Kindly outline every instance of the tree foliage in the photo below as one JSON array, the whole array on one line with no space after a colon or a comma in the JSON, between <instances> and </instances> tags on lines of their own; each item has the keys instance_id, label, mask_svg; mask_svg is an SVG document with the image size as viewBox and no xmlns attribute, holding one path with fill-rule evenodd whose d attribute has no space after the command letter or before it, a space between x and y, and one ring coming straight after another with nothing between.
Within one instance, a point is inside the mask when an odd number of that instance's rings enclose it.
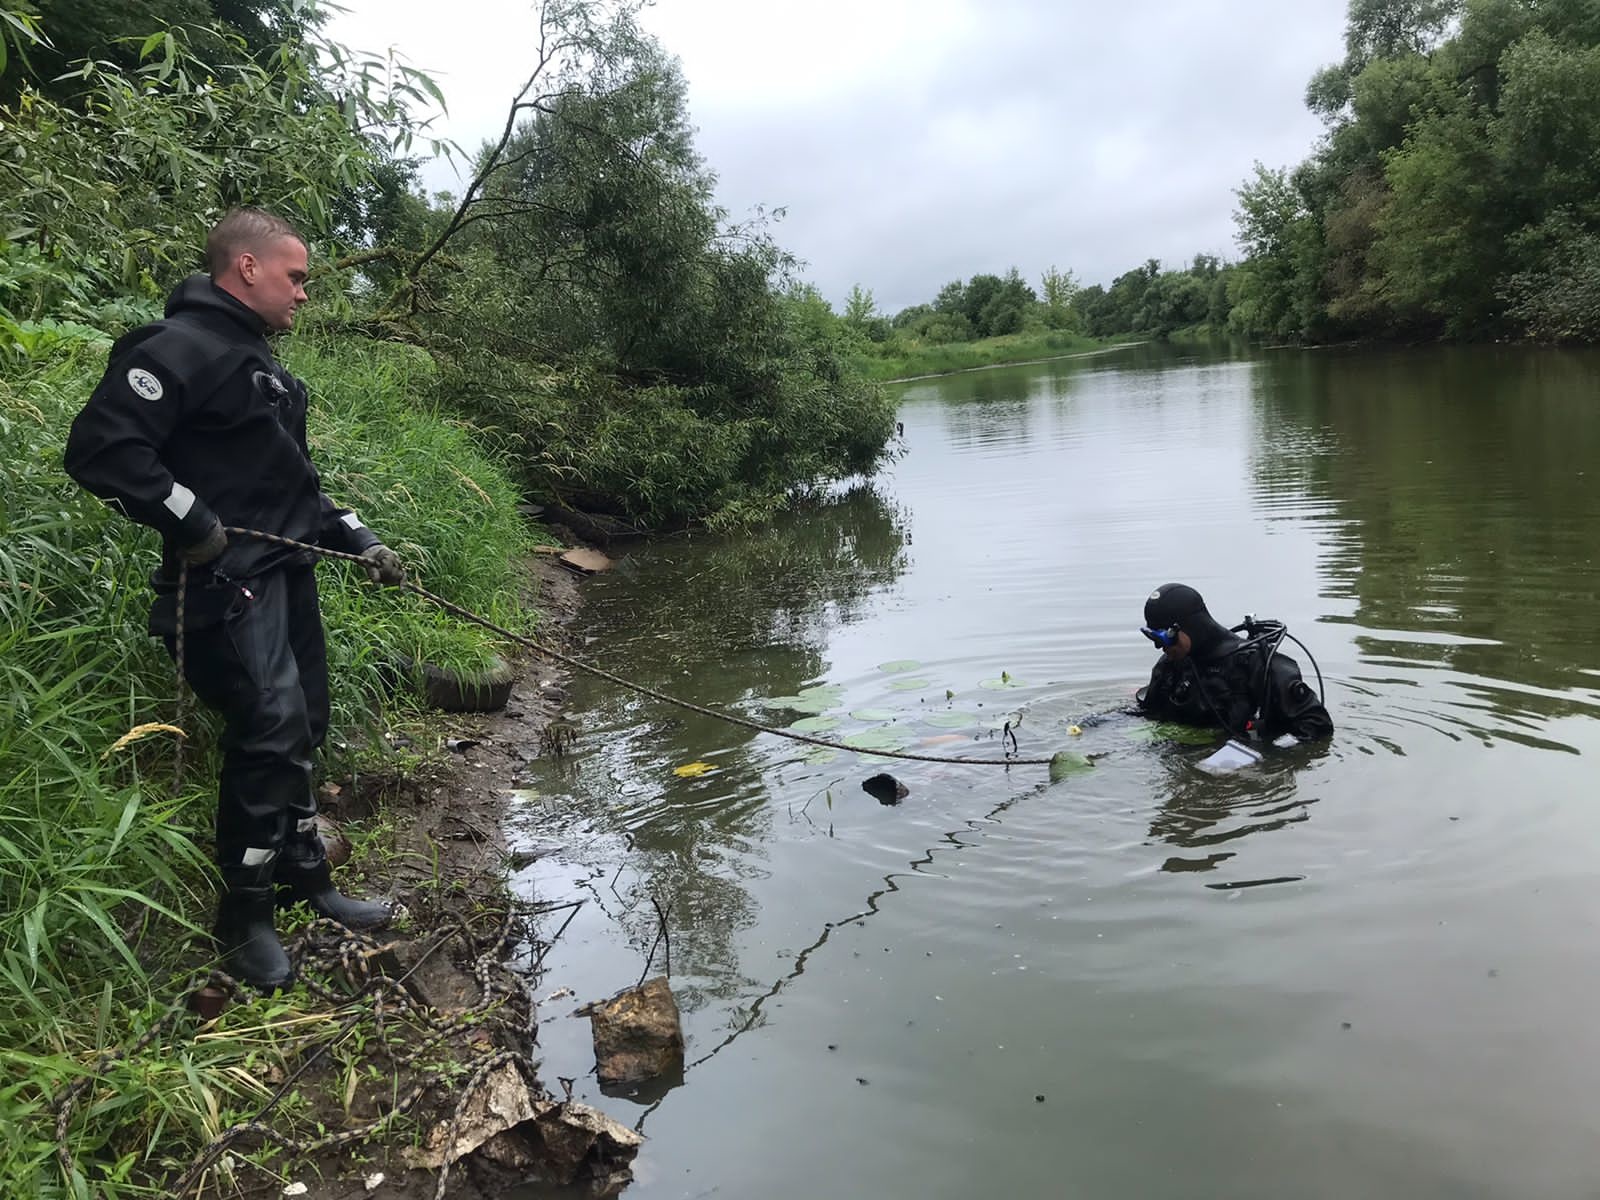
<instances>
[{"instance_id":1,"label":"tree foliage","mask_svg":"<svg viewBox=\"0 0 1600 1200\"><path fill-rule=\"evenodd\" d=\"M0 162L0 202L10 218L0 250L0 316L72 315L123 324L154 314L167 288L197 266L205 228L230 205L253 202L285 213L313 235L322 322L341 330L412 340L434 353L447 402L495 427L518 452L525 483L536 491L650 526L760 516L815 482L872 470L893 428L890 403L845 367L849 333L831 324L819 340L801 317L789 289L793 261L773 239L767 218L736 225L711 203L713 177L695 153L678 66L635 22L637 5L599 0L550 0L541 6L524 84L509 106L502 136L475 155L471 182L460 197L433 202L413 191L415 154L446 149L426 134L426 112L444 105L434 81L394 57L355 53L323 37L321 11L308 0L268 11L255 0L184 0L175 6L125 0L65 19L59 53L87 38L109 38L120 55L82 60L63 89L27 80L3 115L10 143ZM10 45L51 34L49 24L12 14ZM195 22L140 29L157 13Z\"/></svg>"},{"instance_id":2,"label":"tree foliage","mask_svg":"<svg viewBox=\"0 0 1600 1200\"><path fill-rule=\"evenodd\" d=\"M1306 102L1327 121L1327 136L1308 161L1292 172L1258 173L1240 189L1239 240L1246 257L1239 269L1234 327L1253 334L1298 337L1440 334L1466 338L1524 333L1543 338L1578 338L1594 326L1586 280L1600 216L1600 7L1582 0L1351 0L1343 60L1312 78ZM1263 241L1264 227L1282 236Z\"/></svg>"}]
</instances>

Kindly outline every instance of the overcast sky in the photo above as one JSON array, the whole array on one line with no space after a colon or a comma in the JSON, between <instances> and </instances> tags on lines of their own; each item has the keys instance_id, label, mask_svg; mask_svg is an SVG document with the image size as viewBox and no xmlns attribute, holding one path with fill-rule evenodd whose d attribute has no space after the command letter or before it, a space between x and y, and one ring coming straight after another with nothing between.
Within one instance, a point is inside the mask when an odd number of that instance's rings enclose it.
<instances>
[{"instance_id":1,"label":"overcast sky","mask_svg":"<svg viewBox=\"0 0 1600 1200\"><path fill-rule=\"evenodd\" d=\"M1099 284L1152 256L1174 267L1200 251L1233 258L1233 192L1257 159L1277 167L1304 159L1321 130L1301 101L1312 71L1342 56L1344 0L715 0L658 0L642 21L683 64L698 150L718 177L717 199L737 219L758 205L787 209L776 239L806 262L803 273L837 306L854 282L869 288L886 312L930 299L946 281L1017 266L1034 285L1051 264ZM525 77L535 26L530 0L341 0L351 11L334 21L333 36L361 50L395 47L438 79L451 105L445 132L470 150L500 130L509 98ZM454 188L454 173L443 167L424 176L430 188Z\"/></svg>"}]
</instances>

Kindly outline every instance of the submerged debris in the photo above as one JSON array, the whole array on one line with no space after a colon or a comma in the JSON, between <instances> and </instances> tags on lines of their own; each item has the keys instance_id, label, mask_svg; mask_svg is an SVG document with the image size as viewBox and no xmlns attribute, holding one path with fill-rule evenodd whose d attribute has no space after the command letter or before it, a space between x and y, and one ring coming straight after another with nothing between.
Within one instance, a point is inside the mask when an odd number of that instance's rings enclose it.
<instances>
[{"instance_id":1,"label":"submerged debris","mask_svg":"<svg viewBox=\"0 0 1600 1200\"><path fill-rule=\"evenodd\" d=\"M588 575L608 571L613 564L608 556L598 551L582 548L564 551L557 560L564 566L580 574Z\"/></svg>"},{"instance_id":2,"label":"submerged debris","mask_svg":"<svg viewBox=\"0 0 1600 1200\"><path fill-rule=\"evenodd\" d=\"M515 1065L508 1062L490 1074L456 1119L440 1121L405 1157L412 1167L436 1169L474 1153L500 1166L520 1171L532 1170L547 1181L558 1185L587 1184L589 1196L614 1197L632 1178L630 1164L643 1140L640 1135L582 1103L556 1101L533 1094Z\"/></svg>"}]
</instances>

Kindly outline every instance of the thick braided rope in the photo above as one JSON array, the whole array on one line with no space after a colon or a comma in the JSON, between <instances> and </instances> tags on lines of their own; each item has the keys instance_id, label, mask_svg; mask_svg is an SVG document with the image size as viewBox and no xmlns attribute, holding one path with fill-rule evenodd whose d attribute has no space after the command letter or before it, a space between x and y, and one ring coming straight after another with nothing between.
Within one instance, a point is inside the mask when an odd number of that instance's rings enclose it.
<instances>
[{"instance_id":1,"label":"thick braided rope","mask_svg":"<svg viewBox=\"0 0 1600 1200\"><path fill-rule=\"evenodd\" d=\"M473 1019L505 1000L506 992L494 984L490 975L515 932L515 910L509 907L498 933L473 960L473 975L481 990L479 1002L446 1018L436 1017L413 999L401 981L371 970L371 962L392 947L321 918L310 923L290 949L298 978L312 994L343 1008L370 995L375 1018L381 1023L386 998L430 1031L427 1037L404 1054L394 1054L385 1041L376 1044L397 1068L414 1066L423 1053L442 1039L467 1028ZM222 1152L241 1139L253 1135L300 1157L374 1137L412 1109L441 1080L433 1079L416 1084L387 1112L369 1123L312 1140L297 1140L273 1129L263 1121L288 1084L252 1119L226 1128L199 1150L181 1177L165 1190L168 1197L186 1197ZM452 1144L467 1104L482 1086L493 1067L516 1058L531 1080L534 1066L516 1051L502 1051L481 1060L464 1087L451 1119L446 1144ZM304 967L313 962L327 970L337 966L357 989L354 994L342 995L306 976ZM71 1176L65 1128L68 1110L58 1116L58 1153ZM130 1048L111 1057L112 1062L144 1045L170 1021L171 1013ZM321 930L334 934L332 946L317 946L313 936ZM447 1161L442 1168L435 1196L441 1196L452 1165ZM459 922L455 928L471 943L472 931ZM353 1012L340 1037L365 1013ZM96 1075L111 1063L97 1063ZM91 1080L81 1080L70 1095Z\"/></svg>"},{"instance_id":2,"label":"thick braided rope","mask_svg":"<svg viewBox=\"0 0 1600 1200\"><path fill-rule=\"evenodd\" d=\"M176 599L175 663L177 672L176 685L176 710L174 723L179 732L175 740L173 789L175 794L181 790L184 767L184 745L187 735L185 722L187 715L186 709L187 691L184 669L185 659L185 623L186 599L189 565L186 559L180 561L178 588Z\"/></svg>"},{"instance_id":3,"label":"thick braided rope","mask_svg":"<svg viewBox=\"0 0 1600 1200\"><path fill-rule=\"evenodd\" d=\"M944 764L1002 766L1049 766L1051 758L1028 758L978 759L927 755L880 749L867 749L770 726L678 698L559 652L532 639L515 633L408 580L398 585L462 619L477 624L508 640L558 662L649 697L732 725L814 746L886 758ZM325 558L348 561L364 566L371 565L358 555L332 550L259 531L230 526L226 528L227 534L245 536L313 553Z\"/></svg>"}]
</instances>

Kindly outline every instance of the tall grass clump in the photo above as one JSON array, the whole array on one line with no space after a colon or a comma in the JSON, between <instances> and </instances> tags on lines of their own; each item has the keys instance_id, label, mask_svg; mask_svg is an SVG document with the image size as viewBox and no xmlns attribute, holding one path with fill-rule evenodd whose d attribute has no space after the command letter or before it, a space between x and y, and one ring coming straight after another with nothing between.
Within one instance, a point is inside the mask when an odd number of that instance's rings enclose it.
<instances>
[{"instance_id":1,"label":"tall grass clump","mask_svg":"<svg viewBox=\"0 0 1600 1200\"><path fill-rule=\"evenodd\" d=\"M99 1070L100 1081L75 1111L68 1136L78 1169L67 1179L57 1162L52 1096L96 1066L102 1052L130 1043L166 1010L183 980L211 959L205 932L215 900L209 862L216 762L204 715L191 714L189 766L181 792L173 788L174 668L146 631L147 577L158 561L158 539L83 493L60 469L66 429L103 369L109 338L83 326L12 322L0 315L0 639L0 1196L128 1196L148 1195L207 1140L265 1102L275 1046L275 1019L302 1004L297 995L236 1007L223 1020L221 1037L162 1036L142 1053ZM350 503L400 551L425 586L523 629L532 625L519 605L519 563L527 538L510 478L476 446L471 431L440 416L427 359L395 347L328 342L295 346L289 360L313 385L315 450L328 492ZM413 597L374 588L351 566L321 567L338 738L352 741L383 712L386 657L398 651L419 659L467 665L486 660L493 647L479 629L457 625Z\"/></svg>"}]
</instances>

